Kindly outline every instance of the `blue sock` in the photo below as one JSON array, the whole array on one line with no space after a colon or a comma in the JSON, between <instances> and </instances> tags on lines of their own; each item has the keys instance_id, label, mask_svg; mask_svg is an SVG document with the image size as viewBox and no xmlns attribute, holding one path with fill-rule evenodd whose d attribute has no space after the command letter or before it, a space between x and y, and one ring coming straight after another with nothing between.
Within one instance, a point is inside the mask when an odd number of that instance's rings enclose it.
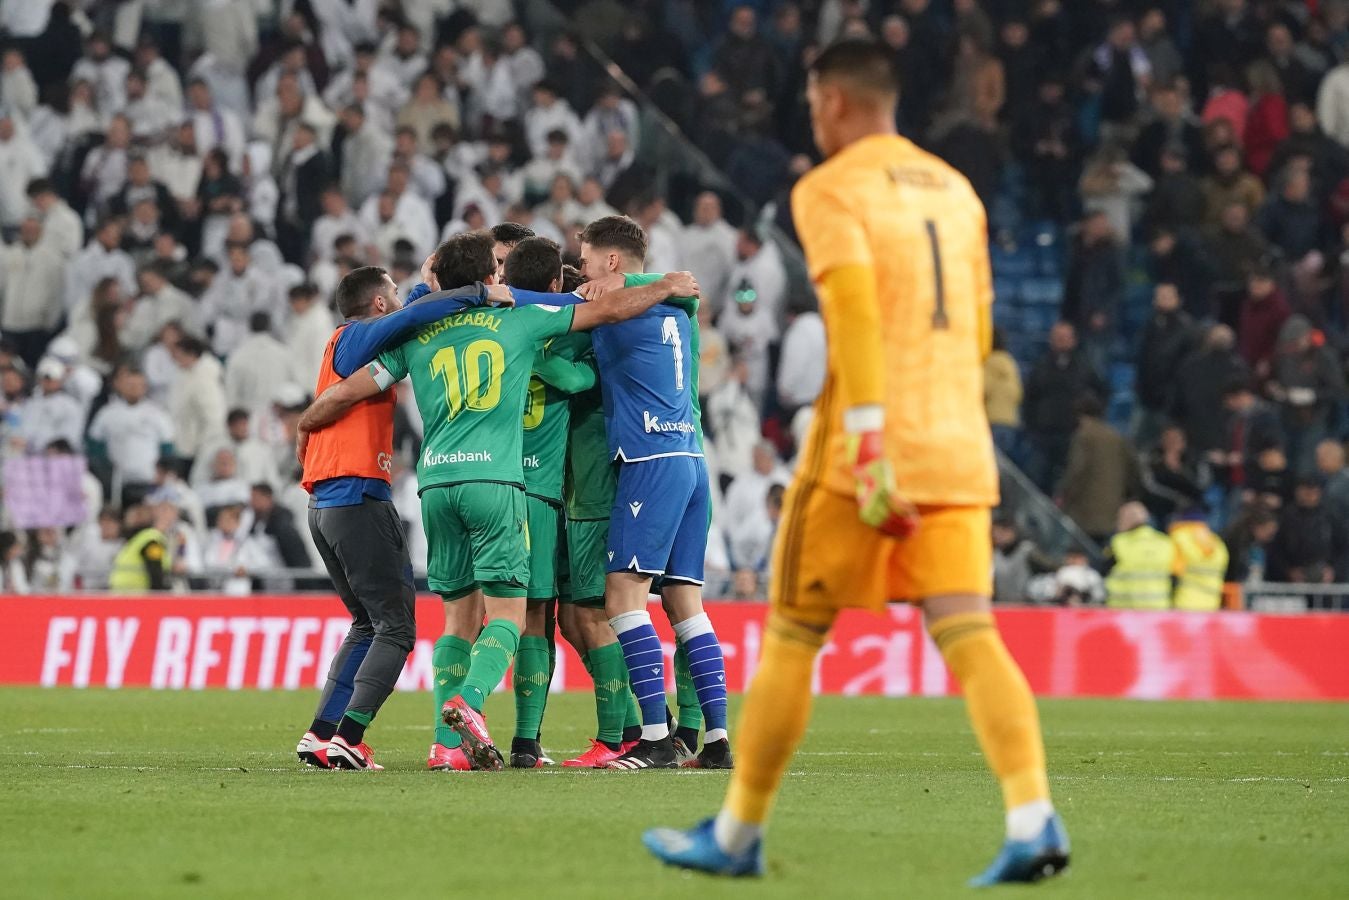
<instances>
[{"instance_id":1,"label":"blue sock","mask_svg":"<svg viewBox=\"0 0 1349 900\"><path fill-rule=\"evenodd\" d=\"M668 736L663 653L659 638L652 624L650 615L645 609L620 614L609 621L618 637L631 678L631 688L638 701L642 718L642 738L648 740L658 740Z\"/></svg>"},{"instance_id":2,"label":"blue sock","mask_svg":"<svg viewBox=\"0 0 1349 900\"><path fill-rule=\"evenodd\" d=\"M316 719L336 723L341 719L354 692L354 677L361 665L373 641L373 635L361 640L344 644L335 658L328 677L328 683L325 689L326 695ZM346 650L345 660L341 657Z\"/></svg>"},{"instance_id":3,"label":"blue sock","mask_svg":"<svg viewBox=\"0 0 1349 900\"><path fill-rule=\"evenodd\" d=\"M727 736L727 694L723 653L712 625L705 612L675 625L675 630L688 656L690 673L705 721L706 741L719 740Z\"/></svg>"}]
</instances>

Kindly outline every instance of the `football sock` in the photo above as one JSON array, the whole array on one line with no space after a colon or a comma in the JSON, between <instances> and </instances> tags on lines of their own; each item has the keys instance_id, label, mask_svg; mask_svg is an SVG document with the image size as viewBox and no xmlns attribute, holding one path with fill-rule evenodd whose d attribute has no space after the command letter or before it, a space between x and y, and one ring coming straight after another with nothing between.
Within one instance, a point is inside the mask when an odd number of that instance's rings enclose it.
<instances>
[{"instance_id":1,"label":"football sock","mask_svg":"<svg viewBox=\"0 0 1349 900\"><path fill-rule=\"evenodd\" d=\"M713 742L727 738L727 697L723 653L710 620L705 612L674 625L675 631L687 655L690 675L694 686L698 703L706 720L706 742ZM684 708L680 708L680 724L684 726Z\"/></svg>"},{"instance_id":2,"label":"football sock","mask_svg":"<svg viewBox=\"0 0 1349 900\"><path fill-rule=\"evenodd\" d=\"M1049 803L1049 792L1043 744L1036 706L1023 673L1008 652L996 628L991 613L967 613L943 617L930 627L931 636L963 689L969 718L989 766L1001 784L1006 809L1010 811L1038 802ZM1018 815L1018 825L1029 816ZM1009 833L1013 825L1009 815Z\"/></svg>"},{"instance_id":3,"label":"football sock","mask_svg":"<svg viewBox=\"0 0 1349 900\"><path fill-rule=\"evenodd\" d=\"M625 704L626 708L626 713L622 739L625 743L638 740L641 736L641 714L636 698L629 687Z\"/></svg>"},{"instance_id":4,"label":"football sock","mask_svg":"<svg viewBox=\"0 0 1349 900\"><path fill-rule=\"evenodd\" d=\"M696 750L698 737L703 721L703 713L693 678L690 672L689 659L683 638L676 626L676 650L674 656L674 675L676 690L676 701L678 710L677 725L677 734L682 737L688 746ZM691 732L692 742L688 739Z\"/></svg>"},{"instance_id":5,"label":"football sock","mask_svg":"<svg viewBox=\"0 0 1349 900\"><path fill-rule=\"evenodd\" d=\"M502 679L518 649L520 641L520 631L513 622L503 619L494 619L487 624L472 647L469 670L459 694L476 711L481 712L486 698Z\"/></svg>"},{"instance_id":6,"label":"football sock","mask_svg":"<svg viewBox=\"0 0 1349 900\"><path fill-rule=\"evenodd\" d=\"M442 636L434 643L432 657L433 678L432 685L435 708L435 742L451 749L459 746L461 740L460 735L441 721L441 711L444 704L456 694L468 672L472 645L467 641L456 636Z\"/></svg>"},{"instance_id":7,"label":"football sock","mask_svg":"<svg viewBox=\"0 0 1349 900\"><path fill-rule=\"evenodd\" d=\"M330 739L335 732L336 725L350 703L354 688L354 680L373 641L373 633L358 631L354 626L348 633L330 665L326 681L315 716L315 723L325 723L329 726L326 735L314 730L316 735L325 740Z\"/></svg>"},{"instance_id":8,"label":"football sock","mask_svg":"<svg viewBox=\"0 0 1349 900\"><path fill-rule=\"evenodd\" d=\"M536 740L541 742L541 725L543 717L546 712L547 703L551 692L551 686L556 668L557 650L556 640L557 636L556 621L550 616L545 637L547 643L548 661L548 667L547 671L548 685L544 691L543 700L543 708L540 714L539 730L536 735Z\"/></svg>"},{"instance_id":9,"label":"football sock","mask_svg":"<svg viewBox=\"0 0 1349 900\"><path fill-rule=\"evenodd\" d=\"M519 639L519 647L515 657L513 682L516 714L515 737L537 740L542 721L549 683L547 638L541 636L524 636Z\"/></svg>"},{"instance_id":10,"label":"football sock","mask_svg":"<svg viewBox=\"0 0 1349 900\"><path fill-rule=\"evenodd\" d=\"M633 691L641 711L642 739L659 740L668 737L669 733L666 717L663 650L649 613L644 609L619 614L610 619L611 626L618 637L630 675Z\"/></svg>"},{"instance_id":11,"label":"football sock","mask_svg":"<svg viewBox=\"0 0 1349 900\"><path fill-rule=\"evenodd\" d=\"M588 655L594 686L598 724L597 739L609 745L620 743L623 739L624 727L629 714L634 707L622 645L617 642L591 650Z\"/></svg>"},{"instance_id":12,"label":"football sock","mask_svg":"<svg viewBox=\"0 0 1349 900\"><path fill-rule=\"evenodd\" d=\"M336 730L336 735L342 737L347 743L353 747L361 743L366 729L374 717L364 713L348 711L343 717Z\"/></svg>"},{"instance_id":13,"label":"football sock","mask_svg":"<svg viewBox=\"0 0 1349 900\"><path fill-rule=\"evenodd\" d=\"M308 730L321 740L330 740L336 732L337 726L336 722L331 722L315 719L311 724Z\"/></svg>"},{"instance_id":14,"label":"football sock","mask_svg":"<svg viewBox=\"0 0 1349 900\"><path fill-rule=\"evenodd\" d=\"M812 704L811 685L815 657L825 642L826 635L774 613L766 621L761 659L743 705L737 731L736 762L722 814L717 820L717 840L727 850L752 843L769 812L786 767L805 732Z\"/></svg>"}]
</instances>

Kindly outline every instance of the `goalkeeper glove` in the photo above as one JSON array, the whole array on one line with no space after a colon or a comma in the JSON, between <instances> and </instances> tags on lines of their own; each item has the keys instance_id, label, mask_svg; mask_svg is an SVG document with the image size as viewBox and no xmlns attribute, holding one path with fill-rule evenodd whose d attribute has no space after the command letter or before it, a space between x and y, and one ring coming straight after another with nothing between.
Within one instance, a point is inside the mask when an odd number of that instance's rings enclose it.
<instances>
[{"instance_id":1,"label":"goalkeeper glove","mask_svg":"<svg viewBox=\"0 0 1349 900\"><path fill-rule=\"evenodd\" d=\"M892 464L884 455L883 412L877 405L851 408L845 415L845 427L848 433L849 457L855 479L860 519L866 524L893 538L907 538L916 531L919 521L917 509L899 493Z\"/></svg>"}]
</instances>

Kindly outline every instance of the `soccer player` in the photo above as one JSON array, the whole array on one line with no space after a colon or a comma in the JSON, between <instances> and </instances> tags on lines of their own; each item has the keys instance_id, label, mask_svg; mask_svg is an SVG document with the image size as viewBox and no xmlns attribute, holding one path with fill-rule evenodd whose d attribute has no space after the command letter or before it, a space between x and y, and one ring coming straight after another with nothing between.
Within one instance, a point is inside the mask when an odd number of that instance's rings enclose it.
<instances>
[{"instance_id":1,"label":"soccer player","mask_svg":"<svg viewBox=\"0 0 1349 900\"><path fill-rule=\"evenodd\" d=\"M472 645L467 668L443 710L444 721L460 734L464 751L475 769L500 769L505 764L486 727L481 706L503 676L517 650L524 620L529 575L521 428L533 361L538 350L548 339L639 315L671 294L697 293L692 277L679 272L654 285L610 293L594 302L564 307L543 306L506 310L475 309L450 315L426 327L373 364L325 391L306 414L318 428L351 406L377 395L404 376L412 375L414 392L426 431L418 473L424 525L432 542L427 574L431 587L448 603L481 604L489 620ZM437 250L433 270L439 284L496 283L491 232L471 232L451 238Z\"/></svg>"},{"instance_id":2,"label":"soccer player","mask_svg":"<svg viewBox=\"0 0 1349 900\"><path fill-rule=\"evenodd\" d=\"M672 625L689 653L697 695L707 720L706 761L730 765L724 669L721 648L700 601L710 499L707 470L694 419L689 315L683 310L666 304L626 322L597 329L591 336L600 370L609 458L619 463L616 499L612 507L606 557L605 608L620 643L641 711L642 731L638 744L606 766L617 769L671 768L678 765L668 726L665 698L663 652L645 603L654 577L662 577L664 598ZM592 279L642 270L648 244L642 228L626 217L612 216L593 221L581 234L582 274Z\"/></svg>"},{"instance_id":3,"label":"soccer player","mask_svg":"<svg viewBox=\"0 0 1349 900\"><path fill-rule=\"evenodd\" d=\"M1068 865L1068 838L1050 800L1041 733L1033 695L999 636L990 609L990 508L998 501L997 475L982 395L981 360L990 351L992 294L984 210L967 181L949 166L895 134L898 87L888 49L869 41L848 40L824 50L810 68L807 91L815 139L826 161L799 181L793 192L793 214L826 320L830 348L828 374L778 532L762 656L742 712L737 766L721 813L687 831L656 829L643 836L647 849L668 863L724 875L762 875L762 830L785 769L808 724L813 664L839 611L849 606L879 610L893 598L921 602L928 631L964 689L974 732L1003 791L1008 839L996 860L972 884L1038 880Z\"/></svg>"},{"instance_id":4,"label":"soccer player","mask_svg":"<svg viewBox=\"0 0 1349 900\"><path fill-rule=\"evenodd\" d=\"M392 689L415 640L414 595L410 560L401 525L392 503L390 473L393 445L393 394L387 393L352 409L331 427L312 437L302 429L297 438L297 454L303 467L303 486L312 496L309 524L317 548L338 593L354 622L332 663L313 723L295 748L300 761L322 767L379 769L363 739L365 731ZM316 393L360 368L388 346L396 345L417 329L465 304L486 299L482 286L476 285L428 299L403 309L391 279L381 267L361 267L344 276L336 291L337 304L346 321L335 330L325 349Z\"/></svg>"},{"instance_id":5,"label":"soccer player","mask_svg":"<svg viewBox=\"0 0 1349 900\"><path fill-rule=\"evenodd\" d=\"M549 638L559 592L560 562L565 559L566 545L562 507L571 396L595 387L597 380L588 334L576 332L549 340L538 353L530 380L523 420L523 463L529 545L529 579L525 624L516 656L513 677L516 705L516 727L510 754L511 768L535 768L547 764L538 739L552 675L553 655ZM563 267L559 245L545 238L525 237L513 244L502 264L506 283L513 288L543 293L562 292ZM502 244L497 227L494 231L498 249Z\"/></svg>"}]
</instances>

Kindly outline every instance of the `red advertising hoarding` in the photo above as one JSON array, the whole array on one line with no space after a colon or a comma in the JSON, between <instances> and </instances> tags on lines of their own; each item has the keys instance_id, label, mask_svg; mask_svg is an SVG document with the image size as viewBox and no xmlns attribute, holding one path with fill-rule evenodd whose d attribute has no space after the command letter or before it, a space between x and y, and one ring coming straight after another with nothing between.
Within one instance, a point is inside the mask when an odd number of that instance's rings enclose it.
<instances>
[{"instance_id":1,"label":"red advertising hoarding","mask_svg":"<svg viewBox=\"0 0 1349 900\"><path fill-rule=\"evenodd\" d=\"M0 684L95 687L310 689L319 686L350 621L336 599L300 596L259 596L246 598L188 597L120 598L0 597L0 611L6 623L5 652L0 655ZM1039 695L1156 699L1205 699L1349 700L1349 615L1317 614L1286 616L1223 612L1213 614L1075 609L1015 608L996 612L1004 638ZM956 691L940 656L923 631L918 609L895 605L884 618L855 612L842 618L816 669L815 690L829 695L943 696ZM728 687L741 692L751 677L761 644L765 604L712 602L707 605L725 650ZM418 599L418 642L398 686L404 690L429 690L431 649L443 623L440 600L430 597ZM588 677L570 648L561 641L554 690L589 689ZM658 611L654 616L669 656L673 651L673 637Z\"/></svg>"}]
</instances>

